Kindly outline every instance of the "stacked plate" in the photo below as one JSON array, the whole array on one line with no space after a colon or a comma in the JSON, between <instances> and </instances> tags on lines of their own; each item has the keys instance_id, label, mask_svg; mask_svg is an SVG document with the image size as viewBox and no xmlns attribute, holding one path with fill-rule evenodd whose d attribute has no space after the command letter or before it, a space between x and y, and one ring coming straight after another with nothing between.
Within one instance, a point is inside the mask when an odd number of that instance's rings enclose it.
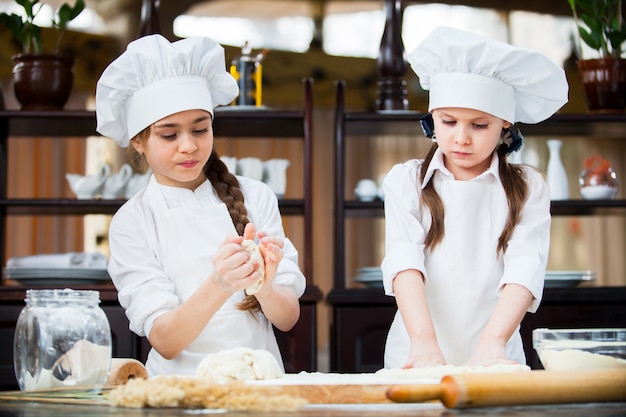
<instances>
[{"instance_id":1,"label":"stacked plate","mask_svg":"<svg viewBox=\"0 0 626 417\"><path fill-rule=\"evenodd\" d=\"M95 285L105 283L111 279L106 269L57 268L28 268L16 267L14 268L4 268L4 278L14 280L24 285Z\"/></svg>"},{"instance_id":2,"label":"stacked plate","mask_svg":"<svg viewBox=\"0 0 626 417\"><path fill-rule=\"evenodd\" d=\"M584 282L593 281L596 279L596 272L592 271L547 271L545 278L545 288L573 288Z\"/></svg>"},{"instance_id":3,"label":"stacked plate","mask_svg":"<svg viewBox=\"0 0 626 417\"><path fill-rule=\"evenodd\" d=\"M381 268L377 266L378 267L363 267L357 269L357 275L354 279L355 282L359 282L371 287L383 287L382 277L382 273Z\"/></svg>"}]
</instances>

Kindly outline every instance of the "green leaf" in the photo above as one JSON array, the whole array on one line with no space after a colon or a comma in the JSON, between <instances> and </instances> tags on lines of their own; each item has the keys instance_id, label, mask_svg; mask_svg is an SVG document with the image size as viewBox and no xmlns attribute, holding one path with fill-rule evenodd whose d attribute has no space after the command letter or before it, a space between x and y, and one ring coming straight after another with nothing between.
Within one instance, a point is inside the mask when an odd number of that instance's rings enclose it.
<instances>
[{"instance_id":1,"label":"green leaf","mask_svg":"<svg viewBox=\"0 0 626 417\"><path fill-rule=\"evenodd\" d=\"M53 22L54 26L61 30L65 30L69 22L75 18L84 10L85 6L84 0L77 0L73 8L66 3L65 3L60 7L57 14L59 19Z\"/></svg>"},{"instance_id":2,"label":"green leaf","mask_svg":"<svg viewBox=\"0 0 626 417\"><path fill-rule=\"evenodd\" d=\"M21 5L24 10L27 17L27 21L32 22L41 8L41 5L35 12L35 7L39 2L39 0L14 0L20 5Z\"/></svg>"},{"instance_id":3,"label":"green leaf","mask_svg":"<svg viewBox=\"0 0 626 417\"><path fill-rule=\"evenodd\" d=\"M590 47L597 50L601 49L602 43L601 38L588 31L581 27L579 29L579 34L582 40Z\"/></svg>"},{"instance_id":4,"label":"green leaf","mask_svg":"<svg viewBox=\"0 0 626 417\"><path fill-rule=\"evenodd\" d=\"M621 0L567 0L573 14L578 29L580 40L586 44L591 48L597 50L601 56L607 56L612 55L620 58L623 45L626 40L626 27L621 12Z\"/></svg>"},{"instance_id":5,"label":"green leaf","mask_svg":"<svg viewBox=\"0 0 626 417\"><path fill-rule=\"evenodd\" d=\"M13 13L9 15L10 14L4 13L0 13L0 24L8 28L11 32L13 37L19 41L19 42L23 43L24 39L23 32L24 27L24 23L21 17Z\"/></svg>"}]
</instances>

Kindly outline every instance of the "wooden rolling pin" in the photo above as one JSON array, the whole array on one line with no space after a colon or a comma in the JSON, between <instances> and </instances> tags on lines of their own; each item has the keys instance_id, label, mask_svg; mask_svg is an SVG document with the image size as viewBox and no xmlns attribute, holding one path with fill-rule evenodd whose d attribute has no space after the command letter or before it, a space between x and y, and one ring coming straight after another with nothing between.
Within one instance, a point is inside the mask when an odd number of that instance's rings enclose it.
<instances>
[{"instance_id":1,"label":"wooden rolling pin","mask_svg":"<svg viewBox=\"0 0 626 417\"><path fill-rule=\"evenodd\" d=\"M122 385L134 378L138 378L147 379L148 377L147 371L144 365L138 360L131 358L112 358L109 376L108 378L107 385Z\"/></svg>"},{"instance_id":2,"label":"wooden rolling pin","mask_svg":"<svg viewBox=\"0 0 626 417\"><path fill-rule=\"evenodd\" d=\"M439 400L448 408L462 408L496 406L553 404L560 403L605 402L626 402L626 369L612 369L610 370L575 371L547 371L539 370L527 372L488 374L468 374L450 375L443 377L439 384L416 384L391 386L387 391L387 396L390 400L398 402L417 402Z\"/></svg>"}]
</instances>

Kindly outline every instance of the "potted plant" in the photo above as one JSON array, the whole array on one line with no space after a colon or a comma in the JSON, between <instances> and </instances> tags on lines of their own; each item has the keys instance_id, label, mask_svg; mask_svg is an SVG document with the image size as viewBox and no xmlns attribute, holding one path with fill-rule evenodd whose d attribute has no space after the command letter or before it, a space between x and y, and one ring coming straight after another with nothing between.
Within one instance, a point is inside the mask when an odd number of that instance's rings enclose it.
<instances>
[{"instance_id":1,"label":"potted plant","mask_svg":"<svg viewBox=\"0 0 626 417\"><path fill-rule=\"evenodd\" d=\"M621 0L568 0L578 29L577 44L578 59L577 63L584 88L589 110L593 112L622 112L626 104L626 60L622 56L626 39L626 24L624 20ZM587 59L583 58L582 43L597 51L598 58Z\"/></svg>"},{"instance_id":2,"label":"potted plant","mask_svg":"<svg viewBox=\"0 0 626 417\"><path fill-rule=\"evenodd\" d=\"M83 10L85 6L84 0L76 0L74 7L64 2L56 12L51 22L51 29L46 32L34 22L43 5L39 0L15 0L22 8L24 12L24 17L14 14L0 13L0 23L9 29L14 39L21 47L21 53L12 56L14 92L23 110L57 110L62 109L70 94L73 83L73 66L74 58L61 52L61 42L69 22L78 16ZM43 39L46 33L54 34L54 39ZM52 48L46 51L46 46L54 44Z\"/></svg>"}]
</instances>

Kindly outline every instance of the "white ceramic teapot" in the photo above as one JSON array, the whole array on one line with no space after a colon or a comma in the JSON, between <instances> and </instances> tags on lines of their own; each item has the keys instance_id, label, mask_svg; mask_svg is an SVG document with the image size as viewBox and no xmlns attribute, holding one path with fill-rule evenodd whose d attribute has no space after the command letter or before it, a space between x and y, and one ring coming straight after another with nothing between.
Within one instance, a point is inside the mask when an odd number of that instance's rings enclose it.
<instances>
[{"instance_id":1,"label":"white ceramic teapot","mask_svg":"<svg viewBox=\"0 0 626 417\"><path fill-rule=\"evenodd\" d=\"M125 189L130 179L133 174L133 168L128 164L124 164L117 173L111 175L107 178L103 187L102 198L107 199L114 199L124 197L125 193Z\"/></svg>"},{"instance_id":2,"label":"white ceramic teapot","mask_svg":"<svg viewBox=\"0 0 626 417\"><path fill-rule=\"evenodd\" d=\"M147 172L143 174L139 173L134 173L129 179L126 186L125 193L125 197L128 199L135 195L139 191L145 187L148 183L152 174L152 170L147 170Z\"/></svg>"},{"instance_id":3,"label":"white ceramic teapot","mask_svg":"<svg viewBox=\"0 0 626 417\"><path fill-rule=\"evenodd\" d=\"M283 198L286 190L286 171L290 164L290 161L286 159L271 159L263 162L263 181L270 186L278 198Z\"/></svg>"},{"instance_id":4,"label":"white ceramic teapot","mask_svg":"<svg viewBox=\"0 0 626 417\"><path fill-rule=\"evenodd\" d=\"M78 174L66 173L66 178L72 190L78 199L91 199L101 194L104 185L110 174L110 166L107 164L102 164L98 169L96 173L92 175L85 175L85 176Z\"/></svg>"}]
</instances>

